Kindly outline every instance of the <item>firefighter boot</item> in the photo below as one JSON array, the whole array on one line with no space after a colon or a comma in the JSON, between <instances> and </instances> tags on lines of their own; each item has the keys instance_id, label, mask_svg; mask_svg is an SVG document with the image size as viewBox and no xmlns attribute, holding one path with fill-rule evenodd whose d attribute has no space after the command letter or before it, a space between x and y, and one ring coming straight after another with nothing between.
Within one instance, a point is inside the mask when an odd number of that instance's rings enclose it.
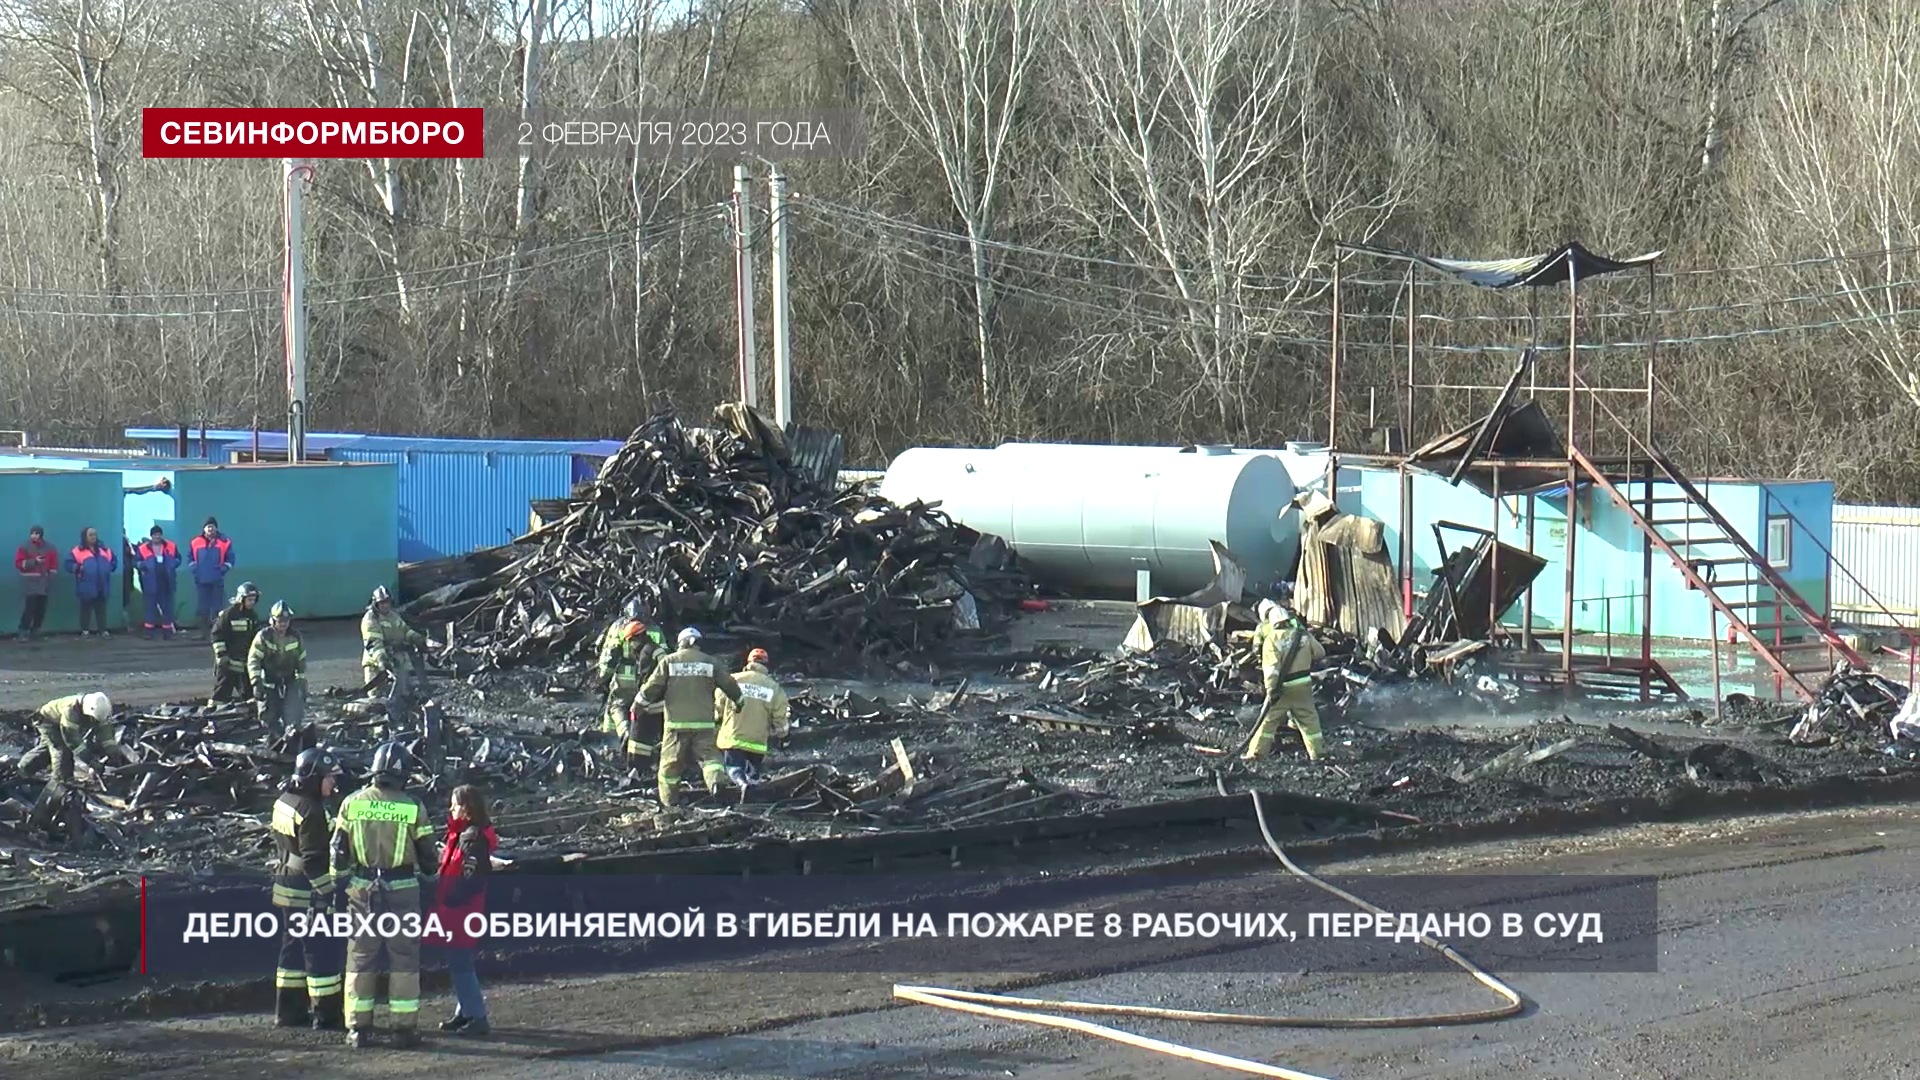
<instances>
[{"instance_id":1,"label":"firefighter boot","mask_svg":"<svg viewBox=\"0 0 1920 1080\"><path fill-rule=\"evenodd\" d=\"M410 1028L405 1028L392 1031L392 1044L394 1048L405 1049L418 1047L422 1045L422 1038L416 1029Z\"/></svg>"},{"instance_id":2,"label":"firefighter boot","mask_svg":"<svg viewBox=\"0 0 1920 1080\"><path fill-rule=\"evenodd\" d=\"M372 1045L371 1034L366 1028L355 1028L348 1031L346 1041L347 1045L353 1049L365 1049Z\"/></svg>"},{"instance_id":3,"label":"firefighter boot","mask_svg":"<svg viewBox=\"0 0 1920 1080\"><path fill-rule=\"evenodd\" d=\"M275 1027L307 1027L313 1020L309 1010L306 989L302 987L279 987L276 996Z\"/></svg>"},{"instance_id":4,"label":"firefighter boot","mask_svg":"<svg viewBox=\"0 0 1920 1080\"><path fill-rule=\"evenodd\" d=\"M343 1009L343 1003L339 995L332 995L312 1005L312 1029L318 1031L342 1031L345 1027Z\"/></svg>"}]
</instances>

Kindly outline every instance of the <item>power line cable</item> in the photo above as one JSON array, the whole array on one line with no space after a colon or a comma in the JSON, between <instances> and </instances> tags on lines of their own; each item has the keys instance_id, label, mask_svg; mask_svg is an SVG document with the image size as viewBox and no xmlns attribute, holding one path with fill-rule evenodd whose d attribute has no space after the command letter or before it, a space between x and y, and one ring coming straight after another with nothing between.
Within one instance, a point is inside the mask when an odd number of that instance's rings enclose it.
<instances>
[{"instance_id":1,"label":"power line cable","mask_svg":"<svg viewBox=\"0 0 1920 1080\"><path fill-rule=\"evenodd\" d=\"M1888 322L1920 314L1920 307L1779 326L1759 327L1727 332L1576 343L1577 351L1587 352L1720 343L1821 331ZM1200 329L1212 332L1215 328L1201 320L1181 320L1138 311L1118 312L1094 303L996 280L994 291L1005 294L1025 295L1038 300L1092 310L1111 316L1127 316L1186 330ZM907 248L897 248L890 253L893 258L919 262L919 268L954 283L969 284L975 279L970 269L938 265L924 255ZM1528 349L1528 345L1454 345L1434 343L1420 346L1432 352L1466 355L1515 355ZM1264 333L1247 328L1246 335L1282 344L1330 346L1330 339ZM1348 341L1348 348L1400 351L1404 343ZM864 242L872 239L873 234L854 233L834 223L834 211L813 218ZM1229 302L1225 305L1242 314L1288 315L1293 314L1275 309L1249 308ZM1136 291L1133 296L1179 304L1190 303L1181 298ZM1885 285L1856 290L1843 290L1828 297L1884 291ZM847 245L870 256L872 251L862 245ZM957 233L944 235L963 240ZM820 200L809 200L818 209ZM860 215L871 220L877 215Z\"/></svg>"}]
</instances>

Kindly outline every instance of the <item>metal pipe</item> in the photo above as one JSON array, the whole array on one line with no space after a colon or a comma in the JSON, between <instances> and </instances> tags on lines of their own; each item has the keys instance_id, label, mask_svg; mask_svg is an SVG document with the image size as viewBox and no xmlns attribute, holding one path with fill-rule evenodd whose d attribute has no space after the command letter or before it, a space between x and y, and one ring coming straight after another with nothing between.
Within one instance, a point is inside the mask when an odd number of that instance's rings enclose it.
<instances>
[{"instance_id":1,"label":"metal pipe","mask_svg":"<svg viewBox=\"0 0 1920 1080\"><path fill-rule=\"evenodd\" d=\"M1400 466L1400 608L1407 619L1413 618L1413 477L1403 462Z\"/></svg>"},{"instance_id":2,"label":"metal pipe","mask_svg":"<svg viewBox=\"0 0 1920 1080\"><path fill-rule=\"evenodd\" d=\"M734 167L734 211L739 362L739 399L749 407L757 406L757 369L753 291L752 248L749 187L750 181L748 166L741 164Z\"/></svg>"},{"instance_id":3,"label":"metal pipe","mask_svg":"<svg viewBox=\"0 0 1920 1080\"><path fill-rule=\"evenodd\" d=\"M1490 550L1490 568L1491 584L1488 601L1489 639L1498 637L1499 596L1500 592L1499 562L1500 552L1500 526L1503 507L1501 491L1501 474L1500 467L1497 463L1492 466L1492 522Z\"/></svg>"},{"instance_id":4,"label":"metal pipe","mask_svg":"<svg viewBox=\"0 0 1920 1080\"><path fill-rule=\"evenodd\" d=\"M1607 665L1611 667L1612 653L1611 608L1613 596L1602 597L1603 609L1603 633L1606 641L1603 654Z\"/></svg>"},{"instance_id":5,"label":"metal pipe","mask_svg":"<svg viewBox=\"0 0 1920 1080\"><path fill-rule=\"evenodd\" d=\"M1655 444L1655 402L1656 368L1660 336L1656 331L1648 334L1650 340L1646 369L1645 443L1650 450ZM1651 330L1658 330L1656 277L1651 262L1648 266L1648 300Z\"/></svg>"},{"instance_id":6,"label":"metal pipe","mask_svg":"<svg viewBox=\"0 0 1920 1080\"><path fill-rule=\"evenodd\" d=\"M1654 546L1647 537L1641 536L1641 545L1643 549L1642 572L1641 656L1642 702L1650 700L1652 689L1650 669L1652 660L1651 653L1652 586L1654 563ZM1655 465L1649 460L1642 463L1645 479L1642 518L1650 523L1653 519L1653 492L1655 481Z\"/></svg>"},{"instance_id":7,"label":"metal pipe","mask_svg":"<svg viewBox=\"0 0 1920 1080\"><path fill-rule=\"evenodd\" d=\"M1534 583L1530 581L1524 593L1523 613L1522 646L1524 651L1531 652L1534 644ZM1529 492L1527 510L1526 541L1528 553L1537 554L1535 542L1537 511L1537 495Z\"/></svg>"},{"instance_id":8,"label":"metal pipe","mask_svg":"<svg viewBox=\"0 0 1920 1080\"><path fill-rule=\"evenodd\" d=\"M1476 391L1497 392L1504 390L1504 386L1473 384L1459 384L1445 383L1427 384L1416 384L1416 389L1431 390ZM1642 396L1644 392L1641 388L1608 388L1582 387L1581 392L1591 395L1605 393ZM1567 392L1565 387L1540 387L1534 392L1541 393L1556 393Z\"/></svg>"},{"instance_id":9,"label":"metal pipe","mask_svg":"<svg viewBox=\"0 0 1920 1080\"><path fill-rule=\"evenodd\" d=\"M769 194L772 259L772 334L775 422L784 429L793 422L792 362L790 341L788 280L789 268L788 246L789 228L786 200L786 178L777 165L769 164Z\"/></svg>"},{"instance_id":10,"label":"metal pipe","mask_svg":"<svg viewBox=\"0 0 1920 1080\"><path fill-rule=\"evenodd\" d=\"M299 158L286 158L284 162L284 182L286 213L286 262L285 322L288 402L287 411L288 461L297 462L304 460L307 422L307 308L305 291L304 234L304 182L312 178L312 168Z\"/></svg>"},{"instance_id":11,"label":"metal pipe","mask_svg":"<svg viewBox=\"0 0 1920 1080\"><path fill-rule=\"evenodd\" d=\"M1407 395L1405 446L1418 447L1422 443L1417 439L1415 423L1417 417L1416 406L1415 357L1417 320L1417 284L1413 265L1409 264L1406 281L1407 297L1407 340L1406 373Z\"/></svg>"},{"instance_id":12,"label":"metal pipe","mask_svg":"<svg viewBox=\"0 0 1920 1080\"><path fill-rule=\"evenodd\" d=\"M1565 693L1570 697L1574 691L1573 647L1576 541L1578 521L1577 478L1574 456L1577 432L1577 304L1578 300L1577 269L1571 251L1568 260L1568 397L1567 443L1569 454L1566 465L1567 484L1565 525L1564 610L1562 633L1562 664Z\"/></svg>"},{"instance_id":13,"label":"metal pipe","mask_svg":"<svg viewBox=\"0 0 1920 1080\"><path fill-rule=\"evenodd\" d=\"M1342 298L1342 250L1336 247L1332 286L1332 302L1327 444L1330 451L1337 449L1337 426L1341 349Z\"/></svg>"},{"instance_id":14,"label":"metal pipe","mask_svg":"<svg viewBox=\"0 0 1920 1080\"><path fill-rule=\"evenodd\" d=\"M1712 637L1713 667L1713 693L1716 720L1720 719L1722 708L1720 637L1718 627L1719 613L1710 603L1710 632Z\"/></svg>"}]
</instances>

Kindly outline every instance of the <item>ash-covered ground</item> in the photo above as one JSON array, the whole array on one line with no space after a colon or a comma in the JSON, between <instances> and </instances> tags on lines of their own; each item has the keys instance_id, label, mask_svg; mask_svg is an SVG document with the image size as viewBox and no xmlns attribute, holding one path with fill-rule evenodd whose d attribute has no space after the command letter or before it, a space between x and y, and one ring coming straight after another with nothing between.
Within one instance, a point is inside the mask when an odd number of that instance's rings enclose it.
<instances>
[{"instance_id":1,"label":"ash-covered ground","mask_svg":"<svg viewBox=\"0 0 1920 1080\"><path fill-rule=\"evenodd\" d=\"M1844 733L1815 748L1787 740L1801 709L1749 703L1715 713L1709 703L1662 707L1568 706L1557 698L1518 698L1491 706L1479 696L1435 683L1405 683L1362 694L1344 716L1328 703L1329 760L1308 763L1285 731L1271 760L1239 760L1258 711L1257 669L1194 653L1115 656L1111 628L1097 621L1077 636L1024 633L1000 644L1005 658L902 669L854 680L788 678L796 727L768 763L773 782L749 794L732 789L695 798L691 815L669 822L657 818L652 770L628 771L615 738L595 731L601 702L583 671L523 669L433 677L433 696L445 715L444 767L415 781L438 812L455 783L480 782L494 798L506 858L517 861L892 830L970 826L1067 815L1258 788L1348 800L1431 825L1702 787L1791 786L1833 776L1872 776L1920 768L1881 732ZM270 847L264 816L300 742L264 729L246 706L210 711L156 673L142 674L159 694L184 703L134 707L125 730L143 759L82 783L77 812L48 831L31 822L44 779L20 695L7 695L0 710L0 908L56 903L62 896L131 887L140 876L260 872ZM308 738L336 748L351 769L364 766L378 742L394 736L424 748L417 714L393 720L339 689L315 694ZM183 666L200 650L144 651L114 641L115 655L174 657ZM347 654L318 664L316 679L338 681L352 665ZM36 682L26 701L90 681L78 671L58 686Z\"/></svg>"},{"instance_id":2,"label":"ash-covered ground","mask_svg":"<svg viewBox=\"0 0 1920 1080\"><path fill-rule=\"evenodd\" d=\"M1239 761L1259 708L1252 674L1215 687L1216 671L1174 659L1062 659L1051 664L1026 661L965 675L887 680L792 680L794 730L770 760L771 790L701 795L685 819L658 821L653 774L627 773L613 738L592 731L600 705L574 677L525 670L434 681L449 731L444 775L417 779L437 808L455 782L483 782L494 796L507 860L614 852L1052 817L1258 788L1355 801L1429 824L1508 815L1532 807L1661 794L1693 786L1794 785L1825 776L1867 776L1917 767L1866 737L1808 749L1785 740L1796 711L1759 707L1710 727L1698 707L1589 710L1572 719L1557 709L1515 707L1495 716L1444 688L1405 685L1328 722L1331 758L1311 764L1285 733L1272 760ZM269 736L246 709L143 708L129 730L148 760L84 787L84 822L59 842L26 826L41 776L18 771L29 728L22 712L0 718L0 902L15 908L130 883L141 874L258 872L270 851L264 818L293 747ZM384 737L416 738L410 721L389 721L342 691L308 707L320 739L359 766ZM174 787L132 799L150 772ZM908 789L895 745L904 750L913 781Z\"/></svg>"}]
</instances>

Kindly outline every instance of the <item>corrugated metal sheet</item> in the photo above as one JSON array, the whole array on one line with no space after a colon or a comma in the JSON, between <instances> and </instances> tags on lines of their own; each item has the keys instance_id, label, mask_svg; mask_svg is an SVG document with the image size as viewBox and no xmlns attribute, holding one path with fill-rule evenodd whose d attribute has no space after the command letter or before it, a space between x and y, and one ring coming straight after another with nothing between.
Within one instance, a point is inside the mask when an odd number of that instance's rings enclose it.
<instances>
[{"instance_id":1,"label":"corrugated metal sheet","mask_svg":"<svg viewBox=\"0 0 1920 1080\"><path fill-rule=\"evenodd\" d=\"M496 440L421 440L372 437L336 448L330 455L335 461L380 462L398 466L396 494L399 518L398 561L413 562L464 554L506 542L526 531L532 499L566 498L572 488L575 443L534 444Z\"/></svg>"},{"instance_id":2,"label":"corrugated metal sheet","mask_svg":"<svg viewBox=\"0 0 1920 1080\"><path fill-rule=\"evenodd\" d=\"M1875 626L1901 625L1911 627L1920 625L1920 508L1884 506L1835 505L1833 512L1833 551L1836 564L1831 573L1832 606L1836 616L1857 624Z\"/></svg>"},{"instance_id":3,"label":"corrugated metal sheet","mask_svg":"<svg viewBox=\"0 0 1920 1080\"><path fill-rule=\"evenodd\" d=\"M590 444L577 440L527 440L373 436L360 436L351 443L352 449L376 452L415 451L462 452L485 452L568 455Z\"/></svg>"},{"instance_id":4,"label":"corrugated metal sheet","mask_svg":"<svg viewBox=\"0 0 1920 1080\"><path fill-rule=\"evenodd\" d=\"M188 455L197 461L227 461L220 451L228 444L243 441L251 444L254 434L251 429L208 428L203 443L201 430L196 427L188 431ZM127 427L123 432L126 438L140 444L144 453L156 456L172 456L178 452L178 429L161 427ZM340 440L364 437L358 433L309 432L309 444L318 439ZM264 431L259 432L263 447L269 438L278 438L284 448L285 433Z\"/></svg>"},{"instance_id":5,"label":"corrugated metal sheet","mask_svg":"<svg viewBox=\"0 0 1920 1080\"><path fill-rule=\"evenodd\" d=\"M260 586L265 604L284 598L304 617L357 616L375 586L397 584L398 514L395 493L398 469L388 464L308 463L189 467L174 472L174 492L178 521L199 522L212 514L234 542L236 562L230 581L251 580Z\"/></svg>"},{"instance_id":6,"label":"corrugated metal sheet","mask_svg":"<svg viewBox=\"0 0 1920 1080\"><path fill-rule=\"evenodd\" d=\"M103 541L117 551L123 549L121 477L115 473L75 467L58 470L0 470L0 541L10 556L14 547L25 541L28 529L37 523L45 528L48 543L61 553L64 565L65 552L76 544L83 528L90 526L100 530ZM77 631L77 611L71 579L64 576L53 581L45 631L59 633ZM10 559L6 573L0 575L0 630L11 631L21 609L22 593L19 576L11 571ZM115 629L126 625L125 612L119 604L108 603L108 621Z\"/></svg>"},{"instance_id":7,"label":"corrugated metal sheet","mask_svg":"<svg viewBox=\"0 0 1920 1080\"><path fill-rule=\"evenodd\" d=\"M822 487L834 484L843 462L844 438L839 432L803 426L795 426L785 435L789 459L798 471Z\"/></svg>"},{"instance_id":8,"label":"corrugated metal sheet","mask_svg":"<svg viewBox=\"0 0 1920 1080\"><path fill-rule=\"evenodd\" d=\"M251 461L257 442L249 435L244 438L216 445L212 450L211 459L217 463L233 463ZM306 460L325 460L332 449L357 442L364 436L339 436L309 435L306 441ZM285 460L288 449L288 438L285 432L261 432L257 444L259 455L268 460Z\"/></svg>"}]
</instances>

